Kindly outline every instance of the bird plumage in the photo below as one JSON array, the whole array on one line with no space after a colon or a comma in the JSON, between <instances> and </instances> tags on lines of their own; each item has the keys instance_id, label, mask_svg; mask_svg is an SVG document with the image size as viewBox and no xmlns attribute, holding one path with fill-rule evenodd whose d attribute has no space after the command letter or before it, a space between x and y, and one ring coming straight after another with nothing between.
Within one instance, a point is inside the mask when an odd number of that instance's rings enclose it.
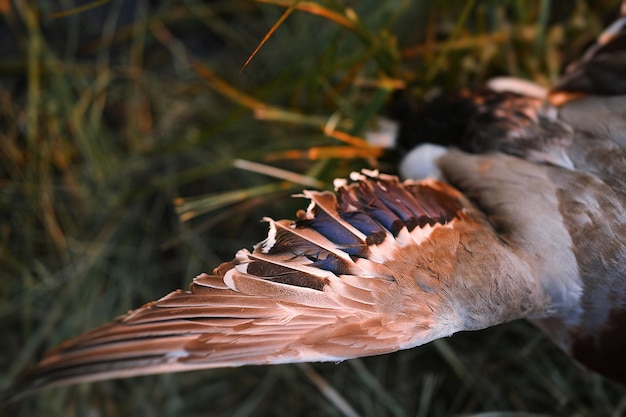
<instances>
[{"instance_id":1,"label":"bird plumage","mask_svg":"<svg viewBox=\"0 0 626 417\"><path fill-rule=\"evenodd\" d=\"M234 260L196 277L189 292L179 290L120 317L114 322L63 343L23 376L19 382L25 391L53 385L156 373L231 366L308 361L334 361L410 348L459 331L480 329L519 318L531 319L579 362L609 377L626 384L626 338L620 337L626 329L626 163L626 98L620 88L613 97L599 97L586 91L555 104L548 99L495 92L474 102L468 128L470 140L462 150L448 150L435 161L448 184L435 180L407 180L367 171L336 182L336 193L305 191L303 196L311 201L307 210L299 212L295 221L269 219L269 236L251 251L239 250ZM584 65L591 69L594 58L605 53L586 57ZM622 40L623 26L610 39ZM610 50L611 40L602 45L602 51Z\"/></svg>"},{"instance_id":2,"label":"bird plumage","mask_svg":"<svg viewBox=\"0 0 626 417\"><path fill-rule=\"evenodd\" d=\"M115 322L66 342L53 351L30 373L24 376L34 387L145 374L230 366L305 361L337 361L359 356L379 354L416 346L461 330L477 329L530 315L545 315L548 309L545 292L526 264L522 264L488 224L484 215L451 186L435 181L409 181L402 183L395 177L370 172L353 176L354 183L340 182L337 189L340 199L328 192L304 192L312 202L307 211L301 211L296 222L271 220L268 238L256 246L252 253L242 249L233 260L216 268L212 275L202 274L195 278L190 291L176 291L121 317ZM478 274L471 274L486 264L494 266Z\"/></svg>"},{"instance_id":3,"label":"bird plumage","mask_svg":"<svg viewBox=\"0 0 626 417\"><path fill-rule=\"evenodd\" d=\"M626 340L622 335L626 325L623 315L626 308L626 209L623 191L613 188L597 176L583 171L565 169L548 165L540 165L498 154L486 155L471 155L458 152L444 156L441 164L444 174L470 197L489 217L501 236L523 257L534 266L533 274L548 288L552 305L559 307L548 317L533 320L562 348L580 362L592 369L626 384L626 365L622 353L626 347Z\"/></svg>"},{"instance_id":4,"label":"bird plumage","mask_svg":"<svg viewBox=\"0 0 626 417\"><path fill-rule=\"evenodd\" d=\"M626 29L626 18L621 18L601 35L598 42L542 100L506 92L487 92L468 98L475 106L463 132L464 152L451 150L438 159L438 167L444 178L459 189L487 214L500 235L514 246L518 254L531 254L536 276L546 284L556 279L557 286L565 289L563 300L572 307L559 309L551 317L533 321L562 348L585 366L626 384L626 361L621 354L626 348L626 338L621 336L626 329L626 179L626 96L621 88L626 72L622 71ZM596 89L589 81L589 74L596 74L598 60L601 71L612 69L611 77L621 79L610 91L603 82ZM556 294L550 291L554 304ZM608 80L599 77L596 82Z\"/></svg>"}]
</instances>

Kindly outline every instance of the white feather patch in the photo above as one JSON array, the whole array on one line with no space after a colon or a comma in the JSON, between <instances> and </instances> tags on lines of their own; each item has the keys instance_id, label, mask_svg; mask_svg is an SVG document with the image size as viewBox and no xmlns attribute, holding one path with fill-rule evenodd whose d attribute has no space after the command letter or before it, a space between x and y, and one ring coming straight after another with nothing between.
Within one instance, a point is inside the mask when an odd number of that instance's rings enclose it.
<instances>
[{"instance_id":1,"label":"white feather patch","mask_svg":"<svg viewBox=\"0 0 626 417\"><path fill-rule=\"evenodd\" d=\"M431 178L443 180L443 175L437 165L437 159L448 151L446 147L427 143L416 147L405 156L401 162L399 168L399 172L403 178L416 179Z\"/></svg>"},{"instance_id":2,"label":"white feather patch","mask_svg":"<svg viewBox=\"0 0 626 417\"><path fill-rule=\"evenodd\" d=\"M490 89L497 92L509 92L521 95L535 98L544 99L547 95L547 89L530 81L514 77L494 77L487 82L486 86Z\"/></svg>"},{"instance_id":3,"label":"white feather patch","mask_svg":"<svg viewBox=\"0 0 626 417\"><path fill-rule=\"evenodd\" d=\"M273 247L276 243L276 236L277 232L276 225L274 220L268 217L264 217L263 220L269 222L269 228L268 235L266 239L260 243L261 247L261 252L265 253L269 253L269 252Z\"/></svg>"}]
</instances>

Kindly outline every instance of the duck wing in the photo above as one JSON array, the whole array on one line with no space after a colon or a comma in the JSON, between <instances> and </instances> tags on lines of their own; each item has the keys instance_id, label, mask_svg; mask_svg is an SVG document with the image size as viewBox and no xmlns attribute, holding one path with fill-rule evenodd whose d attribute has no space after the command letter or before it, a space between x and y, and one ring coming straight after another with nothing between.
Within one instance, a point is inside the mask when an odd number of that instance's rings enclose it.
<instances>
[{"instance_id":1,"label":"duck wing","mask_svg":"<svg viewBox=\"0 0 626 417\"><path fill-rule=\"evenodd\" d=\"M26 392L49 386L140 375L242 365L313 361L340 361L349 358L387 353L416 346L458 331L478 329L522 317L543 316L552 312L545 290L536 282L528 265L498 236L485 217L457 190L439 181L400 181L395 177L368 172L351 176L353 181L336 181L337 193L305 191L303 195L311 201L307 211L299 211L297 221L270 220L268 237L251 251L240 250L233 261L220 265L210 274L196 276L189 291L179 290L118 318L114 322L67 341L46 355L39 364L22 376L19 384Z\"/></svg>"}]
</instances>

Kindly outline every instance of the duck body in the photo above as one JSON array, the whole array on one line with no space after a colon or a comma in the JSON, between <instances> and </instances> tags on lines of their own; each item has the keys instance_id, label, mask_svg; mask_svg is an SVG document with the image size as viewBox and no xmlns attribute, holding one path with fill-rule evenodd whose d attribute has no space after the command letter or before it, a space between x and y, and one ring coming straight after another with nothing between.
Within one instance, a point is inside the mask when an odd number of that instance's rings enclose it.
<instances>
[{"instance_id":1,"label":"duck body","mask_svg":"<svg viewBox=\"0 0 626 417\"><path fill-rule=\"evenodd\" d=\"M400 143L405 148L414 148L418 141L429 140L458 150L441 151L436 163L440 177L460 190L486 214L490 222L504 240L533 267L533 273L546 287L554 311L546 317L531 320L562 348L586 367L622 383L626 383L626 360L623 355L626 343L626 95L623 89L626 66L623 49L626 36L626 19L622 18L610 27L582 59L570 67L564 79L543 96L507 91L484 90L474 93L463 92L438 99L434 109L450 104L463 119L451 125L457 131L452 135L448 124L440 130L432 123L416 135L411 128L433 109L420 109L413 121L402 125ZM405 176L413 176L413 160L419 159L409 153L401 167ZM610 89L607 80L613 81Z\"/></svg>"}]
</instances>

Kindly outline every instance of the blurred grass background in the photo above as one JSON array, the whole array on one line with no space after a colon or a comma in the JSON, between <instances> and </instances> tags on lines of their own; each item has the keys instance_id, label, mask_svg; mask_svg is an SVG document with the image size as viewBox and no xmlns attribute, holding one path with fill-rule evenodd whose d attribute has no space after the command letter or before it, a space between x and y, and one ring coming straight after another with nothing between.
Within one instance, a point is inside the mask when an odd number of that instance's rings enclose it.
<instances>
[{"instance_id":1,"label":"blurred grass background","mask_svg":"<svg viewBox=\"0 0 626 417\"><path fill-rule=\"evenodd\" d=\"M355 169L375 166L393 172L394 155L381 157L358 139L386 109L394 87L406 85L417 100L438 91L478 85L491 76L509 74L548 85L614 16L618 1L371 1L180 1L125 0L36 2L0 0L0 388L8 385L18 373L57 343L178 288L186 288L193 276L231 258L236 250L259 241L267 233L261 217L289 218L306 204L287 196L307 186L233 167L234 160L243 159L301 174L323 186ZM577 367L528 323L520 322L479 332L460 334L410 351L336 364L241 368L136 378L49 390L2 408L0 414L15 416L342 416L402 416L497 415L620 416L626 413L626 390ZM286 18L244 69L244 63L281 16Z\"/></svg>"}]
</instances>

